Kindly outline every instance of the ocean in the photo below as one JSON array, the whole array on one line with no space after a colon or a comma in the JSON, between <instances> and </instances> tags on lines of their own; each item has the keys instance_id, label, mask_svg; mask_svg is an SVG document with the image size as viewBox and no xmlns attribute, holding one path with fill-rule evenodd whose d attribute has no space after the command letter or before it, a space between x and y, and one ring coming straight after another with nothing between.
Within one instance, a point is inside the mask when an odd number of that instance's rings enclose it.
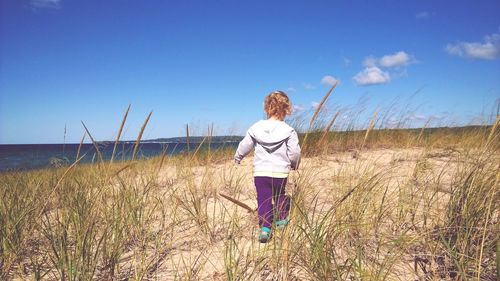
<instances>
[{"instance_id":1,"label":"ocean","mask_svg":"<svg viewBox=\"0 0 500 281\"><path fill-rule=\"evenodd\" d=\"M51 167L59 167L69 165L75 161L78 153L79 144L8 144L6 145L0 145L0 171L19 170L27 170ZM180 154L188 151L187 143L141 143L137 152L136 159L143 159L161 155L163 153L170 155ZM130 142L122 142L118 144L115 153L115 161L131 160L132 155L135 144ZM85 155L80 163L97 163L99 159L93 144L82 144L80 151L80 157ZM104 161L110 161L114 145L111 141L104 143L99 143L98 146ZM225 148L236 149L238 142L229 142L212 142L209 147L214 150ZM195 143L191 143L189 149L193 152L199 145ZM201 149L207 149L210 145L204 144Z\"/></svg>"}]
</instances>

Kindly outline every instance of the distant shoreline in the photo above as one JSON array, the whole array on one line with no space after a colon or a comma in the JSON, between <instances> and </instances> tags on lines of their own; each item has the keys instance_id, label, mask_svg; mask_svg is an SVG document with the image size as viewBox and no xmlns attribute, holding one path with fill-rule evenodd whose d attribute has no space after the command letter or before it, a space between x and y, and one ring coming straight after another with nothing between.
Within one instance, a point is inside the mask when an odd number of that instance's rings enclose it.
<instances>
[{"instance_id":1,"label":"distant shoreline","mask_svg":"<svg viewBox=\"0 0 500 281\"><path fill-rule=\"evenodd\" d=\"M193 144L205 142L216 143L225 143L238 142L242 140L244 136L216 136L210 137L198 136L189 137L189 143ZM176 144L187 143L188 139L185 137L173 137L169 138L161 138L141 140L140 143L148 143L171 144ZM72 142L70 143L10 143L0 144L0 146L5 145L77 145L81 144ZM117 144L135 144L137 140L120 140ZM97 144L114 144L116 141L106 140L104 141L96 141ZM88 141L81 143L86 145L94 143Z\"/></svg>"},{"instance_id":2,"label":"distant shoreline","mask_svg":"<svg viewBox=\"0 0 500 281\"><path fill-rule=\"evenodd\" d=\"M470 125L466 126L453 126L431 127L424 128L420 127L414 128L376 128L371 131L375 132L392 131L398 131L419 132L423 130L426 132L433 132L441 130L447 130L457 132L463 132L468 130L483 129L491 129L492 125ZM189 136L189 143L193 144L205 142L216 143L221 143L238 142L242 140L244 136L232 135L226 136L214 136L210 137L206 136ZM161 138L141 140L140 143L153 143L166 144L187 143L187 137L171 137L169 138ZM0 145L55 145L79 145L80 143L72 143L4 143ZM355 129L351 130L331 130L330 133L356 133L365 132L367 129ZM114 144L115 140L106 140L104 141L96 141L97 144ZM135 144L136 140L122 140L117 143L125 144L130 142ZM81 144L92 144L92 142L84 142ZM299 131L299 137L305 134ZM317 129L318 132L323 130ZM313 134L315 131L309 132Z\"/></svg>"},{"instance_id":3,"label":"distant shoreline","mask_svg":"<svg viewBox=\"0 0 500 281\"><path fill-rule=\"evenodd\" d=\"M112 158L116 161L125 161L133 159L146 159L162 155L176 155L195 151L199 149L204 150L235 149L239 142L227 140L223 141L212 141L198 142L194 141L186 142L164 142L156 141L143 141L141 142L134 158L135 142L127 141L121 141L115 146L114 142L97 142L96 145L90 143L42 144L4 144L0 145L0 171L30 170L66 166L74 162L81 156L80 163L96 163L100 161L109 162Z\"/></svg>"}]
</instances>

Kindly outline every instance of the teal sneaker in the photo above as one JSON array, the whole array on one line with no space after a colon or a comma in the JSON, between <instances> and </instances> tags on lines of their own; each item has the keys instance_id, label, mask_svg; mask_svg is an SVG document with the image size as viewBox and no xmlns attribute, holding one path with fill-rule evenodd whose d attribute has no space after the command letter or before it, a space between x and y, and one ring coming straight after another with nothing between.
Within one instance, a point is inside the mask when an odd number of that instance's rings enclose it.
<instances>
[{"instance_id":1,"label":"teal sneaker","mask_svg":"<svg viewBox=\"0 0 500 281\"><path fill-rule=\"evenodd\" d=\"M284 229L288 224L290 220L287 217L286 219L280 220L275 222L276 228L279 229Z\"/></svg>"},{"instance_id":2,"label":"teal sneaker","mask_svg":"<svg viewBox=\"0 0 500 281\"><path fill-rule=\"evenodd\" d=\"M267 243L270 240L271 236L271 229L267 227L262 227L260 231L260 233L258 237L259 242L263 243Z\"/></svg>"}]
</instances>

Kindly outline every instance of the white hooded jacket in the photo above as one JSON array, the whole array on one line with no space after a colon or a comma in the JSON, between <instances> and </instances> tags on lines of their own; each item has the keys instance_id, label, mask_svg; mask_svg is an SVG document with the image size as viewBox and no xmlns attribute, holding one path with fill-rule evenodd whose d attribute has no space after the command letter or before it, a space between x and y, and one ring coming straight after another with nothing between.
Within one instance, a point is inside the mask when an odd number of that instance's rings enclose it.
<instances>
[{"instance_id":1,"label":"white hooded jacket","mask_svg":"<svg viewBox=\"0 0 500 281\"><path fill-rule=\"evenodd\" d=\"M271 176L275 174L287 175L290 169L297 169L299 165L301 151L296 131L290 126L283 121L269 119L259 121L250 127L244 138L240 143L234 157L238 164L255 147L254 164L254 175L267 175Z\"/></svg>"}]
</instances>

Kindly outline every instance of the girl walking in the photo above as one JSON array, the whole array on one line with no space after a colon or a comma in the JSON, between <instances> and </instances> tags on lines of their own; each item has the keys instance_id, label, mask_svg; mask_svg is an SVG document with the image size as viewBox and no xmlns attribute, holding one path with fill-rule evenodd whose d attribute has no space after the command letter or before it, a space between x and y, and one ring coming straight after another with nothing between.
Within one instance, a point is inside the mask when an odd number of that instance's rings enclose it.
<instances>
[{"instance_id":1,"label":"girl walking","mask_svg":"<svg viewBox=\"0 0 500 281\"><path fill-rule=\"evenodd\" d=\"M284 228L289 222L288 214L290 206L289 198L285 194L285 188L290 169L295 170L299 165L301 152L297 134L294 129L283 121L285 117L291 113L291 104L287 95L281 91L274 91L265 98L264 109L268 119L259 121L250 127L242 141L240 142L234 157L235 161L239 164L242 159L254 149L254 181L257 193L258 212L260 231L258 239L262 244L270 240L273 221L276 228Z\"/></svg>"}]
</instances>

